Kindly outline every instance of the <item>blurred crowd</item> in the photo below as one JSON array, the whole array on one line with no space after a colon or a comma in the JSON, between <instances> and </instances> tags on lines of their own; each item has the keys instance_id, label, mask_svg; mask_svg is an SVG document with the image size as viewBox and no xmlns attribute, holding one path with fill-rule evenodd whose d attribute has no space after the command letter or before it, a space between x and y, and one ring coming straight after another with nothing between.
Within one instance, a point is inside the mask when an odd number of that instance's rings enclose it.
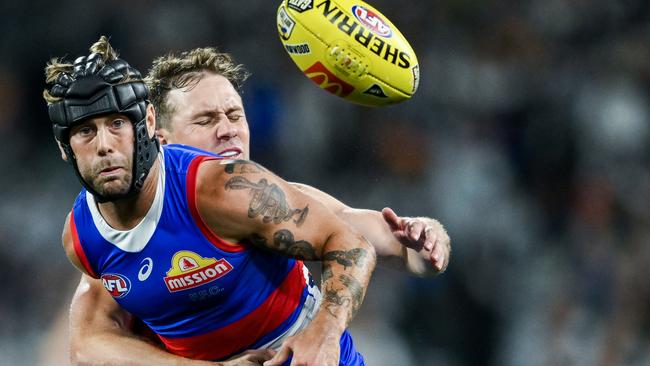
<instances>
[{"instance_id":1,"label":"blurred crowd","mask_svg":"<svg viewBox=\"0 0 650 366\"><path fill-rule=\"evenodd\" d=\"M68 303L78 277L60 247L61 227L79 187L71 169L60 159L40 93L44 86L43 67L50 57L86 55L88 46L105 33L122 56L144 72L157 55L200 46L214 46L231 53L253 73L242 94L252 131L252 158L289 180L311 184L355 207L378 209L389 205L400 215L433 216L444 223L452 239L452 259L447 273L433 279L417 279L388 269L377 269L364 305L351 330L369 365L590 365L649 365L650 353L650 205L650 2L643 0L535 0L505 1L441 0L400 2L385 0L369 0L398 26L419 56L421 85L413 99L397 106L375 109L356 106L324 93L300 73L283 50L277 36L275 21L278 1L152 1L0 1L0 271L4 288L0 301L0 365L52 364L42 346L49 328Z\"/></svg>"}]
</instances>

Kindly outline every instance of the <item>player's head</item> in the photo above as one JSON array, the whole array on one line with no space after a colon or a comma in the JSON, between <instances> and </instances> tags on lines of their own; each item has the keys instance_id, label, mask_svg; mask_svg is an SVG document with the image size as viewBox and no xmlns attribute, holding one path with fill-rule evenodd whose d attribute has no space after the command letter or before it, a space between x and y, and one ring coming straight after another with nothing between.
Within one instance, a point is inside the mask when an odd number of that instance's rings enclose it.
<instances>
[{"instance_id":1,"label":"player's head","mask_svg":"<svg viewBox=\"0 0 650 366\"><path fill-rule=\"evenodd\" d=\"M148 105L146 87L139 72L120 59L105 36L90 47L90 54L76 59L72 64L53 58L45 68L47 89L42 93L48 105L49 116L53 124L54 135L58 142L65 160L72 164L75 172L83 185L100 202L110 201L131 196L140 190L157 156L158 142L154 134L155 119L152 107Z\"/></svg>"},{"instance_id":2,"label":"player's head","mask_svg":"<svg viewBox=\"0 0 650 366\"><path fill-rule=\"evenodd\" d=\"M198 48L178 54L171 54L156 59L148 75L145 79L150 91L151 100L155 107L157 115L157 134L162 143L179 143L193 146L231 158L249 159L249 129L239 90L249 74L241 64L237 64L229 54L223 53L214 48Z\"/></svg>"}]
</instances>

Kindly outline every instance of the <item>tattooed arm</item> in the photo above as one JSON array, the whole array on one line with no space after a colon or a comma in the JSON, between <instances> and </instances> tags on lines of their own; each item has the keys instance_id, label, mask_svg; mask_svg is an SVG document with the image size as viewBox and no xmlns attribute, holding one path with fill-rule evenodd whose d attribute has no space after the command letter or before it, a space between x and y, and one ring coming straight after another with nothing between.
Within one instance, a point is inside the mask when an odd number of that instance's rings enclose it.
<instances>
[{"instance_id":1,"label":"tattooed arm","mask_svg":"<svg viewBox=\"0 0 650 366\"><path fill-rule=\"evenodd\" d=\"M399 269L406 270L415 275L436 275L445 271L448 265L451 252L450 239L441 223L434 219L425 217L398 217L390 208L386 208L380 212L372 210L351 208L328 194L310 186L298 183L290 183L295 187L319 201L343 220L347 222L368 239L374 247L379 257L379 263Z\"/></svg>"},{"instance_id":2,"label":"tattooed arm","mask_svg":"<svg viewBox=\"0 0 650 366\"><path fill-rule=\"evenodd\" d=\"M370 277L376 261L374 248L360 235L314 198L304 194L276 176L250 161L205 161L199 168L197 176L197 207L202 218L215 233L228 242L234 243L248 241L259 247L302 260L318 260L323 262L323 301L312 322L298 335L287 339L269 365L279 365L293 353L293 364L316 365L338 365L340 336L361 306Z\"/></svg>"}]
</instances>

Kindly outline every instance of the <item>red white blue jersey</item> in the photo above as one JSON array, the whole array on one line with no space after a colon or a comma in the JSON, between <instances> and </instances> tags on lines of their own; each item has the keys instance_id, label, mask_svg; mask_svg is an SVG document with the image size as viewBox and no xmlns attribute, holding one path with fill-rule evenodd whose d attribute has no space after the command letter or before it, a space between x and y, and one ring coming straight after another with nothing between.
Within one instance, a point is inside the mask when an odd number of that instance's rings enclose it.
<instances>
[{"instance_id":1,"label":"red white blue jersey","mask_svg":"<svg viewBox=\"0 0 650 366\"><path fill-rule=\"evenodd\" d=\"M267 347L277 348L285 338L298 332L310 322L318 306L320 294L302 262L255 248L244 243L236 246L226 243L212 232L199 215L195 199L196 177L199 164L206 160L222 159L221 157L188 146L169 145L162 147L159 159L161 166L154 202L143 220L134 229L123 231L112 229L102 217L93 196L83 189L77 198L71 214L70 223L75 253L90 276L101 279L105 288L123 308L140 319L156 333L171 353L194 359L223 360L248 349ZM360 365L364 362L354 348L346 332L342 338L341 365Z\"/></svg>"}]
</instances>

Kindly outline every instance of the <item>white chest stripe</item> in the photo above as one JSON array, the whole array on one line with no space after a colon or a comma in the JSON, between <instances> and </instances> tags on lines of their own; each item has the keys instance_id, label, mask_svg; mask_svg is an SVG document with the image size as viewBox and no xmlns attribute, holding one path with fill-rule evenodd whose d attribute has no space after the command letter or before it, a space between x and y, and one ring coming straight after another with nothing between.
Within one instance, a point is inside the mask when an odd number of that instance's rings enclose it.
<instances>
[{"instance_id":1,"label":"white chest stripe","mask_svg":"<svg viewBox=\"0 0 650 366\"><path fill-rule=\"evenodd\" d=\"M104 219L99 211L96 203L92 194L86 192L87 203L95 225L103 238L120 249L124 251L133 253L142 251L153 235L161 216L163 207L165 187L165 171L164 156L161 148L158 158L160 162L159 174L155 197L151 207L142 221L132 229L124 231L113 229Z\"/></svg>"}]
</instances>

